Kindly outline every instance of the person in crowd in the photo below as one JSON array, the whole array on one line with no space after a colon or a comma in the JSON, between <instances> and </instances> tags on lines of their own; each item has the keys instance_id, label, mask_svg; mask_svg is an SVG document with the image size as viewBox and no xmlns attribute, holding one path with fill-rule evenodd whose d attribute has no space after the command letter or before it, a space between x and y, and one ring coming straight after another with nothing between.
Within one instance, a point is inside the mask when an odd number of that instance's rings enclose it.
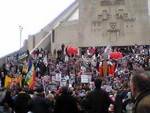
<instances>
[{"instance_id":1,"label":"person in crowd","mask_svg":"<svg viewBox=\"0 0 150 113\"><path fill-rule=\"evenodd\" d=\"M0 113L11 113L13 110L13 102L12 98L10 94L11 94L10 91L9 91L2 89L1 88L0 95Z\"/></svg>"},{"instance_id":2,"label":"person in crowd","mask_svg":"<svg viewBox=\"0 0 150 113\"><path fill-rule=\"evenodd\" d=\"M109 94L103 90L101 88L102 80L100 79L96 79L95 82L95 89L87 95L85 102L85 108L88 112L89 113L108 113L108 109L110 105L112 102L113 101L109 98Z\"/></svg>"},{"instance_id":3,"label":"person in crowd","mask_svg":"<svg viewBox=\"0 0 150 113\"><path fill-rule=\"evenodd\" d=\"M72 96L71 96L69 91L68 88L69 87L63 87L62 90L62 94L56 99L55 110L54 108L54 113L79 113L79 111L76 99Z\"/></svg>"},{"instance_id":4,"label":"person in crowd","mask_svg":"<svg viewBox=\"0 0 150 113\"><path fill-rule=\"evenodd\" d=\"M134 71L133 72L131 76L130 85L130 86L132 94L135 100L135 105L133 111L133 113L149 113L150 111L150 75L147 73L142 69L138 69Z\"/></svg>"},{"instance_id":5,"label":"person in crowd","mask_svg":"<svg viewBox=\"0 0 150 113\"><path fill-rule=\"evenodd\" d=\"M54 112L55 100L55 98L53 94L51 93L49 93L46 98L48 99L49 103L50 112Z\"/></svg>"},{"instance_id":6,"label":"person in crowd","mask_svg":"<svg viewBox=\"0 0 150 113\"><path fill-rule=\"evenodd\" d=\"M30 107L29 107L31 112L34 113L52 113L51 110L53 108L50 108L49 101L46 99L42 97L36 97L32 99L30 103Z\"/></svg>"},{"instance_id":7,"label":"person in crowd","mask_svg":"<svg viewBox=\"0 0 150 113\"><path fill-rule=\"evenodd\" d=\"M129 87L128 89L128 83L124 83L122 89L119 91L118 91L115 99L114 106L115 113L121 113L126 112L126 104L128 104L126 100L127 100L128 96L127 97L129 90L128 92Z\"/></svg>"},{"instance_id":8,"label":"person in crowd","mask_svg":"<svg viewBox=\"0 0 150 113\"><path fill-rule=\"evenodd\" d=\"M31 97L29 95L24 92L20 92L16 97L14 101L14 109L15 113L27 113L29 110L29 104L31 100Z\"/></svg>"},{"instance_id":9,"label":"person in crowd","mask_svg":"<svg viewBox=\"0 0 150 113\"><path fill-rule=\"evenodd\" d=\"M10 56L9 59L1 68L0 78L2 83L2 88L6 82L8 86L11 89L9 93L6 93L7 96L0 101L2 109L7 104L8 111L12 109L17 113L24 113L30 110L31 112L36 113L36 112L41 113L53 112L60 113L75 113L79 112L84 111L88 113L108 113L108 107L113 108L110 104L114 100L115 109L115 113L119 113L126 109L131 110L132 106L128 100L127 96L130 91L122 88L123 84L129 81L130 74L131 70L137 69L139 67L145 67L148 71L150 67L147 67L150 62L148 54L145 51L143 47L135 47L129 49L122 47L115 47L114 49L122 53L124 57L120 59L115 59L115 62L110 55L111 51L105 51L103 47L89 48L88 53L86 51L88 48L79 49L81 50L81 54L71 55L68 53L66 45L62 45L61 49L58 52L57 58L48 55L48 51L43 49L36 49L30 56L28 52L24 55L24 52L18 55L18 59L13 59L13 56ZM14 78L23 74L23 80L30 71L32 64L34 64L36 73L35 86L31 90L27 84L17 85L18 82L15 81ZM137 86L132 92L133 96L136 92L136 100L141 100L137 98L141 94L145 96L148 90L138 90L137 91ZM88 75L89 79L87 83L81 83L81 75ZM19 87L23 89L26 93L22 93L25 95L20 97L20 93ZM67 88L62 88L63 86L70 86L72 94ZM101 80L97 80L97 77L101 77L103 79L103 83L101 85ZM31 98L28 98L28 93L32 98L33 96L30 107L30 102ZM139 87L134 81L132 89L137 85ZM27 58L20 59L23 55L26 57L27 53ZM6 76L12 77L10 79L6 79L5 80ZM54 83L55 85L54 87L48 84ZM25 74L23 70L26 65ZM96 88L94 90L94 80ZM63 90L60 93L59 89L61 89ZM111 46L107 48L111 50ZM55 76L59 73L59 76ZM141 84L145 88L145 85ZM50 92L53 94L48 94ZM56 98L56 103L54 102Z\"/></svg>"}]
</instances>

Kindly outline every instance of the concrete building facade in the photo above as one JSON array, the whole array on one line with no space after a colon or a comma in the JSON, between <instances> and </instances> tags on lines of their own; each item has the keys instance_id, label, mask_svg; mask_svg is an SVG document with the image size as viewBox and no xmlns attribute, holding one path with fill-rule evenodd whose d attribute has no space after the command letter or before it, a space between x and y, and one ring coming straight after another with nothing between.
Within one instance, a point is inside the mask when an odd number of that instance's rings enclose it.
<instances>
[{"instance_id":1,"label":"concrete building facade","mask_svg":"<svg viewBox=\"0 0 150 113\"><path fill-rule=\"evenodd\" d=\"M148 0L77 0L72 4L56 18L56 19L46 26L38 33L34 35L30 35L27 42L27 47L30 51L31 53L34 49L39 48L47 48L53 53L54 50L58 50L61 46L62 44L69 45L73 45L78 47L99 46L105 46L109 45L114 46L126 46L138 44L139 45L150 45L150 36L148 8Z\"/></svg>"}]
</instances>

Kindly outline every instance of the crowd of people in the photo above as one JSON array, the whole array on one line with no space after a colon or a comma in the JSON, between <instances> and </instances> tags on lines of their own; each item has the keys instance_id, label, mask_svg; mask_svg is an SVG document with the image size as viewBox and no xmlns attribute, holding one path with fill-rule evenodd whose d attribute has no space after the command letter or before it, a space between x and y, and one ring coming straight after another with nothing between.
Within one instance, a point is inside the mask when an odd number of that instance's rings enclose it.
<instances>
[{"instance_id":1,"label":"crowd of people","mask_svg":"<svg viewBox=\"0 0 150 113\"><path fill-rule=\"evenodd\" d=\"M150 109L150 65L150 46L140 46L136 45L131 47L105 47L97 48L99 47L80 48L80 49L70 46L62 45L60 49L51 56L48 50L38 49L34 50L32 54L29 54L29 50L20 56L14 57L8 60L0 69L0 80L1 84L0 93L0 113L149 113ZM29 77L31 78L30 82L27 81Z\"/></svg>"}]
</instances>

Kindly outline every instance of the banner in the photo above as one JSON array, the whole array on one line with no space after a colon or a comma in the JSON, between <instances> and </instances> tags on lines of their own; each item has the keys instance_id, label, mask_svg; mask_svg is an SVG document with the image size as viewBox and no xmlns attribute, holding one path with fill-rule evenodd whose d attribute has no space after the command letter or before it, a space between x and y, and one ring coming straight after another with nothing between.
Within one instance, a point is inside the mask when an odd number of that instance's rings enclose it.
<instances>
[{"instance_id":1,"label":"banner","mask_svg":"<svg viewBox=\"0 0 150 113\"><path fill-rule=\"evenodd\" d=\"M36 79L35 81L36 77L36 74L34 65L32 65L32 67L28 73L27 74L25 78L25 83L28 84L30 89L33 89L34 85L35 87Z\"/></svg>"},{"instance_id":2,"label":"banner","mask_svg":"<svg viewBox=\"0 0 150 113\"><path fill-rule=\"evenodd\" d=\"M4 87L6 88L10 87L12 79L11 77L7 76L6 75L5 80Z\"/></svg>"}]
</instances>

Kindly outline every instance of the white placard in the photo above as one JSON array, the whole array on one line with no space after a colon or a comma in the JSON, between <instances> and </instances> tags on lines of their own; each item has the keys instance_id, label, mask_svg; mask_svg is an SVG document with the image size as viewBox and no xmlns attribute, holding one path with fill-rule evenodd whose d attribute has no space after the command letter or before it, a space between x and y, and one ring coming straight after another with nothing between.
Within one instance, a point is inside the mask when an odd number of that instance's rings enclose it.
<instances>
[{"instance_id":1,"label":"white placard","mask_svg":"<svg viewBox=\"0 0 150 113\"><path fill-rule=\"evenodd\" d=\"M81 83L87 83L91 82L91 76L89 75L81 75Z\"/></svg>"},{"instance_id":2,"label":"white placard","mask_svg":"<svg viewBox=\"0 0 150 113\"><path fill-rule=\"evenodd\" d=\"M59 73L57 73L56 76L56 81L60 82L62 77L61 78L61 74Z\"/></svg>"}]
</instances>

